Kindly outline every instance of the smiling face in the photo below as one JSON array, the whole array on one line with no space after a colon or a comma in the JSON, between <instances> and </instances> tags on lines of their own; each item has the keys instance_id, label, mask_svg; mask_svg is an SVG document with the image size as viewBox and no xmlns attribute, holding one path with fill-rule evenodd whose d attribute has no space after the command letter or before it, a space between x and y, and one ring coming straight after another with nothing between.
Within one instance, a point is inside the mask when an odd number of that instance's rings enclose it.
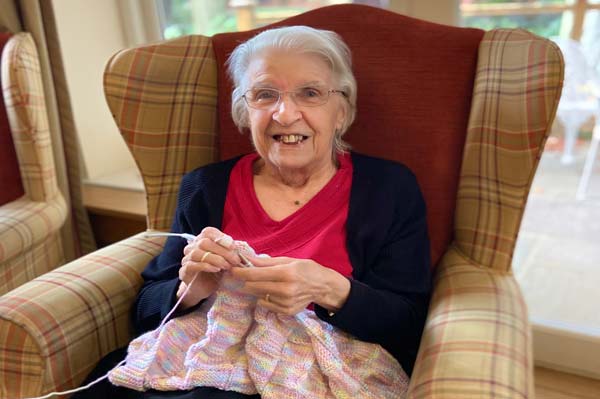
<instances>
[{"instance_id":1,"label":"smiling face","mask_svg":"<svg viewBox=\"0 0 600 399\"><path fill-rule=\"evenodd\" d=\"M310 175L329 168L333 165L333 142L335 131L343 125L345 113L344 98L341 94L332 93L325 104L312 107L298 105L290 93L282 94L280 102L267 109L248 108L249 122L253 142L266 167L284 174L299 174ZM250 62L246 77L249 89L266 88L275 89L285 93L308 88L337 89L328 64L315 54L297 54L273 50L269 50L262 53Z\"/></svg>"}]
</instances>

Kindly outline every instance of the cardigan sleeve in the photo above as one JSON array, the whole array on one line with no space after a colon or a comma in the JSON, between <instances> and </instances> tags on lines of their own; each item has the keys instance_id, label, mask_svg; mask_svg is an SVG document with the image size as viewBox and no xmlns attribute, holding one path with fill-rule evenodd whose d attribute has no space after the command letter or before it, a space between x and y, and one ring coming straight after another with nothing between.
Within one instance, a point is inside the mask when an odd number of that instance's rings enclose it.
<instances>
[{"instance_id":1,"label":"cardigan sleeve","mask_svg":"<svg viewBox=\"0 0 600 399\"><path fill-rule=\"evenodd\" d=\"M138 334L151 330L157 327L172 308L176 301L176 294L179 284L179 271L184 248L188 243L180 237L169 237L162 252L149 263L142 273L144 282L139 292L132 311L133 324ZM190 204L198 189L194 183L193 174L189 174L184 177L180 186L174 220L171 228L172 232L197 234L205 225L200 225L192 227L188 216ZM202 214L205 208L197 205L194 212L198 214L200 220L205 219Z\"/></svg>"},{"instance_id":2,"label":"cardigan sleeve","mask_svg":"<svg viewBox=\"0 0 600 399\"><path fill-rule=\"evenodd\" d=\"M207 225L221 229L224 204L231 170L241 157L236 157L231 159L203 166L184 175L180 185L175 214L171 229L172 232L187 233L198 235ZM169 237L162 252L149 263L142 273L144 282L140 290L132 311L132 319L134 327L139 334L156 328L173 307L176 301L176 294L179 283L179 271L184 248L187 244L184 239L177 237ZM188 313L197 308L200 304L183 311L174 312L174 317Z\"/></svg>"},{"instance_id":3,"label":"cardigan sleeve","mask_svg":"<svg viewBox=\"0 0 600 399\"><path fill-rule=\"evenodd\" d=\"M418 348L427 312L431 287L430 274L430 248L427 228L425 203L415 177L408 168L393 169L398 179L391 179L390 185L377 182L377 195L371 190L367 199L359 204L369 217L359 221L360 227L354 233L358 236L348 242L353 246L349 251L355 271L347 301L341 309L332 316L320 306L315 306L315 311L320 318L364 341L378 343L391 353L401 364L410 376ZM353 222L349 214L349 225Z\"/></svg>"}]
</instances>

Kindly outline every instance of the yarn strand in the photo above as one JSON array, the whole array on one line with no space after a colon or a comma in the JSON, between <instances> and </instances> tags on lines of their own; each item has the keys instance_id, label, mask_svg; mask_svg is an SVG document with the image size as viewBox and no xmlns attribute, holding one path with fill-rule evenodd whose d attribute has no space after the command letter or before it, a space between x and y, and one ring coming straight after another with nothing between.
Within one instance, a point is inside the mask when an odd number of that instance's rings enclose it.
<instances>
[{"instance_id":1,"label":"yarn strand","mask_svg":"<svg viewBox=\"0 0 600 399\"><path fill-rule=\"evenodd\" d=\"M125 359L104 375L84 386L69 390L52 392L42 396L26 398L21 399L45 399L50 398L53 396L62 396L86 390L107 378L112 371L126 363ZM170 311L163 319L158 327L153 331L160 331L166 322L176 310L193 285L199 273L197 273L192 279L178 300ZM172 235L181 237L187 240L188 243L192 241L188 234L170 233L168 235ZM161 235L167 235L166 233L161 234L155 233L149 233L148 236ZM223 236L214 241L217 243L224 238L227 238Z\"/></svg>"}]
</instances>

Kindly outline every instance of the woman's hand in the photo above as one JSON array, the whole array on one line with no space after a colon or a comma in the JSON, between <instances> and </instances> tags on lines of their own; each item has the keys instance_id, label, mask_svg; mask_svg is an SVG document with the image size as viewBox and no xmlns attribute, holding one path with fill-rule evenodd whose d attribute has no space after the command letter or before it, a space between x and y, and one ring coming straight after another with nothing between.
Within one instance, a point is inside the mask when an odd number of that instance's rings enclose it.
<instances>
[{"instance_id":1,"label":"woman's hand","mask_svg":"<svg viewBox=\"0 0 600 399\"><path fill-rule=\"evenodd\" d=\"M239 264L241 260L235 251L230 237L213 227L207 227L190 243L184 249L184 256L181 261L182 266L179 271L180 284L177 293L178 299L190 284L193 278L197 275L191 288L181 303L183 309L196 305L203 299L211 295L218 287L223 271L229 270L235 265Z\"/></svg>"},{"instance_id":2,"label":"woman's hand","mask_svg":"<svg viewBox=\"0 0 600 399\"><path fill-rule=\"evenodd\" d=\"M241 268L237 267L230 269L231 275L245 283L241 290L258 298L258 304L272 311L289 315L293 315L303 310L311 303L315 303L332 312L339 310L345 302L350 291L350 283L347 278L335 271L325 267L312 260L283 257L269 258L249 257L250 261L257 267L251 268Z\"/></svg>"}]
</instances>

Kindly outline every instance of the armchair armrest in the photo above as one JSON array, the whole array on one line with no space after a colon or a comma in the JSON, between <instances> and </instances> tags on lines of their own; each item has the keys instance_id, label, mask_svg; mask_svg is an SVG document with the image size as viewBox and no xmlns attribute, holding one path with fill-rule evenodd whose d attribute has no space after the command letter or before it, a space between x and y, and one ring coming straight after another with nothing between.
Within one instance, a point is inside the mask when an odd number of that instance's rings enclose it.
<instances>
[{"instance_id":1,"label":"armchair armrest","mask_svg":"<svg viewBox=\"0 0 600 399\"><path fill-rule=\"evenodd\" d=\"M58 193L49 201L34 201L25 196L0 206L0 264L8 261L19 254L45 240L52 234L58 231L62 227L67 216L67 206L62 194Z\"/></svg>"},{"instance_id":2,"label":"armchair armrest","mask_svg":"<svg viewBox=\"0 0 600 399\"><path fill-rule=\"evenodd\" d=\"M0 398L12 398L38 396L47 392L69 389L79 385L101 357L110 351L124 345L131 339L129 315L131 305L142 282L140 273L147 263L162 250L164 238L148 238L140 234L94 252L43 275L0 297Z\"/></svg>"},{"instance_id":3,"label":"armchair armrest","mask_svg":"<svg viewBox=\"0 0 600 399\"><path fill-rule=\"evenodd\" d=\"M435 288L419 352L409 388L408 398L449 398L456 399L478 397L498 397L527 398L534 397L532 342L526 306L516 281L512 274L481 267L462 255L457 248L451 247L442 260L436 272Z\"/></svg>"}]
</instances>

